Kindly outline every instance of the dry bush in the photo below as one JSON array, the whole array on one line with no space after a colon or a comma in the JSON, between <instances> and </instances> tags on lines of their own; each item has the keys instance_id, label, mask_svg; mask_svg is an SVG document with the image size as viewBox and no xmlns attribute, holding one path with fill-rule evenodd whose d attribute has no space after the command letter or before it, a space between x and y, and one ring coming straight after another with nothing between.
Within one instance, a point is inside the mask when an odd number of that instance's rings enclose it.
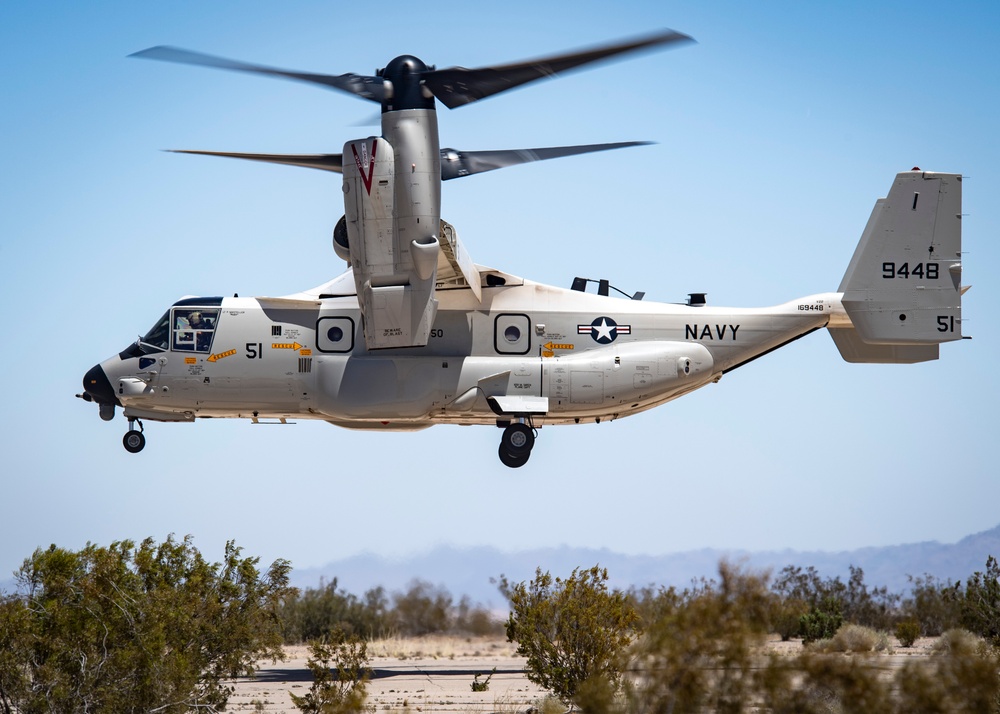
<instances>
[{"instance_id":1,"label":"dry bush","mask_svg":"<svg viewBox=\"0 0 1000 714\"><path fill-rule=\"evenodd\" d=\"M889 637L887 633L877 631L871 628L858 625L847 624L840 627L832 638L811 644L813 651L829 653L835 652L844 653L861 653L886 652L890 650Z\"/></svg>"},{"instance_id":2,"label":"dry bush","mask_svg":"<svg viewBox=\"0 0 1000 714\"><path fill-rule=\"evenodd\" d=\"M1000 659L997 650L980 638L965 630L948 630L935 645L931 658L908 661L896 676L898 695L897 712L947 712L964 713L1000 711Z\"/></svg>"}]
</instances>

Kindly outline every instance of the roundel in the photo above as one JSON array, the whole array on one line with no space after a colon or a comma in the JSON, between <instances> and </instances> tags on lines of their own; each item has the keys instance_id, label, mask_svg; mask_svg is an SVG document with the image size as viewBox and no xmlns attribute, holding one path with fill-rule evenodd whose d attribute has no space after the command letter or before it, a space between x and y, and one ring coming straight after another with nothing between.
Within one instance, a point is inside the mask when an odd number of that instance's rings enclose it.
<instances>
[{"instance_id":1,"label":"roundel","mask_svg":"<svg viewBox=\"0 0 1000 714\"><path fill-rule=\"evenodd\" d=\"M595 319L589 324L584 324L578 325L578 334L589 334L598 344L609 344L615 341L620 334L631 334L631 325L620 325L612 318L603 316Z\"/></svg>"}]
</instances>

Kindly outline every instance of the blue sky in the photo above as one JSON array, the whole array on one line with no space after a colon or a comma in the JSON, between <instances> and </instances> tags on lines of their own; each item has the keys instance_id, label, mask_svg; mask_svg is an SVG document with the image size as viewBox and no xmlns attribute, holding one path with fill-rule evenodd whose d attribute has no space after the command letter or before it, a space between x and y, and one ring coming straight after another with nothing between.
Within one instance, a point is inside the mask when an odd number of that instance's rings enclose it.
<instances>
[{"instance_id":1,"label":"blue sky","mask_svg":"<svg viewBox=\"0 0 1000 714\"><path fill-rule=\"evenodd\" d=\"M996 127L1000 109L1000 7L994 3L886 2L608 2L539 3L508 3L6 2L0 5L0 137L0 315L7 326L0 361L5 379L0 494L0 582L36 547L187 534L212 558L230 538L265 561L284 556L303 569L364 551L401 557L442 544L494 546L506 550L564 544L655 554L705 547L834 550L928 540L952 541L1000 523L997 434L998 289L989 268L1000 264ZM912 168L964 173L965 332L975 339L943 346L941 361L912 366L848 365L821 331L665 407L616 423L544 429L528 467L509 471L496 460L497 429L440 427L414 434L365 434L307 422L281 428L231 421L146 426L147 450L132 456L120 447L126 421L102 422L93 406L73 398L88 367L127 346L182 295L283 295L322 283L344 269L330 247L330 233L342 210L339 177L325 173L163 153L168 148L287 153L338 152L345 141L378 131L358 124L373 115L373 105L305 85L125 57L151 45L168 44L264 64L326 73L370 73L398 54L412 53L439 67L496 65L667 28L691 34L698 44L594 68L440 114L442 144L468 150L648 139L657 145L513 168L445 184L442 209L477 262L564 287L577 275L607 278L624 290L671 303L699 290L715 305L764 306L837 287L876 198L885 194L896 172Z\"/></svg>"}]
</instances>

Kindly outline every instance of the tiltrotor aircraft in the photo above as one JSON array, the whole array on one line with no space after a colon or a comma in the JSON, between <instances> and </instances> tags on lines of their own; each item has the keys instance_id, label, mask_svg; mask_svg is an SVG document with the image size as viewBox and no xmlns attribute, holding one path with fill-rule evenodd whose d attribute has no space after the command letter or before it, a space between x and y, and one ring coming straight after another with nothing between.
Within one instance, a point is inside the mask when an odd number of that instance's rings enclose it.
<instances>
[{"instance_id":1,"label":"tiltrotor aircraft","mask_svg":"<svg viewBox=\"0 0 1000 714\"><path fill-rule=\"evenodd\" d=\"M530 82L622 53L689 42L687 35L667 31L604 47L499 67L434 69L413 56L398 56L374 76L310 74L242 63L168 47L146 49L137 56L300 80L340 90L381 104L381 135L346 142L342 155L294 156L197 152L342 172L345 214L334 230L333 248L351 269L326 284L285 297L188 297L175 302L142 338L85 373L83 399L97 403L106 421L121 407L130 427L122 442L130 453L144 449L143 420L178 422L224 417L285 422L291 418L318 419L351 429L418 430L437 424L493 424L503 429L498 452L503 464L517 468L527 462L540 426L614 420L650 409L719 380L726 373L825 326L848 362L909 363L938 359L940 343L961 339L961 175L914 170L898 173L886 197L878 200L837 292L814 294L766 309L709 307L698 293L685 304L665 304L611 296L607 281L601 280L596 294L586 292L588 280L577 278L570 289L545 285L473 263L452 226L441 219L441 181L519 163L633 145L637 142L516 151L464 152L439 148L435 102L454 108Z\"/></svg>"}]
</instances>

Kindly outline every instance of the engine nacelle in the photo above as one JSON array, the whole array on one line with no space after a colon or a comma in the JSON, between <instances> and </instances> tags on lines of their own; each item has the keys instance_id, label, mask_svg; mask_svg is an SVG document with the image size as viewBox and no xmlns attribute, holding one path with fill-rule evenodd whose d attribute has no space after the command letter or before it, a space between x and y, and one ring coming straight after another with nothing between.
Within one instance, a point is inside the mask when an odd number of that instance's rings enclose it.
<instances>
[{"instance_id":1,"label":"engine nacelle","mask_svg":"<svg viewBox=\"0 0 1000 714\"><path fill-rule=\"evenodd\" d=\"M352 265L346 219L346 215L342 215L335 227L333 233L333 247L336 255L347 262L348 266Z\"/></svg>"},{"instance_id":2,"label":"engine nacelle","mask_svg":"<svg viewBox=\"0 0 1000 714\"><path fill-rule=\"evenodd\" d=\"M673 393L687 391L712 379L714 363L711 353L701 344L693 342L640 341L613 345L543 360L546 382L549 386L549 404L552 412L571 411L592 407L605 408L615 405L633 406L669 397Z\"/></svg>"}]
</instances>

